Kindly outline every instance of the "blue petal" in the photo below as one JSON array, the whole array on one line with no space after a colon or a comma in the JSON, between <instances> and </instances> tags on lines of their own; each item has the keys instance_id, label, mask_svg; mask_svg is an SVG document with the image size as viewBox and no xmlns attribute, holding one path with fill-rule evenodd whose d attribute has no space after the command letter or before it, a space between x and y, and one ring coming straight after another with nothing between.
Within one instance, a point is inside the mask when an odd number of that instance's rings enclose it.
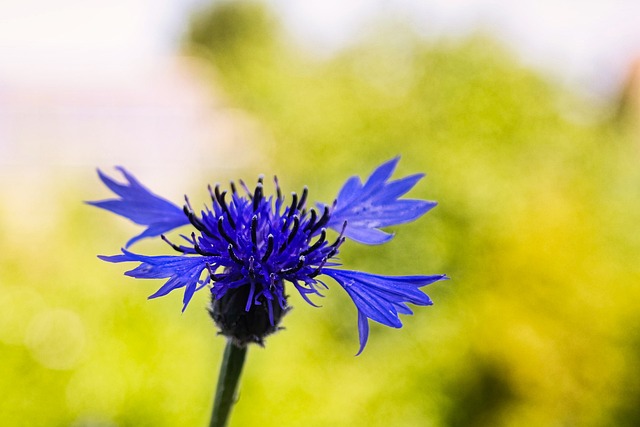
<instances>
[{"instance_id":1,"label":"blue petal","mask_svg":"<svg viewBox=\"0 0 640 427\"><path fill-rule=\"evenodd\" d=\"M398 200L411 189L425 175L421 174L411 175L395 181L388 181L399 161L399 156L378 167L363 185L358 177L351 177L341 189L336 200L336 206L331 216L328 226L339 231L346 220L347 225L344 235L352 240L367 244L379 244L384 243L391 239L393 235L380 230L378 228L406 223L415 220L436 206L436 202L419 200Z\"/></svg>"},{"instance_id":2,"label":"blue petal","mask_svg":"<svg viewBox=\"0 0 640 427\"><path fill-rule=\"evenodd\" d=\"M200 278L204 269L207 268L207 264L214 264L212 257L162 256L148 256L136 254L122 248L122 254L111 256L99 256L99 258L105 261L114 263L125 262L140 262L141 264L133 269L125 273L129 277L148 279L169 278L169 280L157 291L148 298L154 298L166 295L172 290L185 287L183 302L183 311L187 306L195 291L202 287L202 283Z\"/></svg>"},{"instance_id":3,"label":"blue petal","mask_svg":"<svg viewBox=\"0 0 640 427\"><path fill-rule=\"evenodd\" d=\"M361 190L362 186L361 182L359 177L356 176L349 178L340 191L338 195L338 199L343 200L346 204L353 199L357 193L357 192Z\"/></svg>"},{"instance_id":4,"label":"blue petal","mask_svg":"<svg viewBox=\"0 0 640 427\"><path fill-rule=\"evenodd\" d=\"M350 222L346 227L344 235L355 241L372 245L381 244L385 243L393 238L394 235L375 228L362 228L352 227Z\"/></svg>"},{"instance_id":5,"label":"blue petal","mask_svg":"<svg viewBox=\"0 0 640 427\"><path fill-rule=\"evenodd\" d=\"M116 168L122 173L127 181L127 184L120 184L98 170L99 177L106 186L120 198L86 203L112 212L123 217L127 218L137 224L148 226L146 230L129 240L125 246L128 247L138 240L148 237L155 237L189 223L188 219L180 207L152 193L122 167Z\"/></svg>"},{"instance_id":6,"label":"blue petal","mask_svg":"<svg viewBox=\"0 0 640 427\"><path fill-rule=\"evenodd\" d=\"M356 355L357 356L361 354L365 347L368 339L369 331L369 326L367 317L360 311L358 311L358 321L359 339L360 345L359 350Z\"/></svg>"},{"instance_id":7,"label":"blue petal","mask_svg":"<svg viewBox=\"0 0 640 427\"><path fill-rule=\"evenodd\" d=\"M444 275L416 276L384 276L354 271L325 268L321 272L331 277L342 286L353 300L358 310L359 320L360 349L359 354L363 351L368 335L368 327L366 319L370 319L391 327L400 328L402 324L399 318L399 314L412 314L411 310L405 304L410 303L417 305L432 305L431 299L418 288L448 278Z\"/></svg>"}]
</instances>

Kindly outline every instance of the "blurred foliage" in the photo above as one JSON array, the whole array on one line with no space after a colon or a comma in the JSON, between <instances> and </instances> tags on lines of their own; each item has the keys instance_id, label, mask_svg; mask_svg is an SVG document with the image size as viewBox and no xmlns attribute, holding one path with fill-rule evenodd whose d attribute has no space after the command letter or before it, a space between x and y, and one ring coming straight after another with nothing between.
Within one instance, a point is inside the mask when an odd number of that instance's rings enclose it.
<instances>
[{"instance_id":1,"label":"blurred foliage","mask_svg":"<svg viewBox=\"0 0 640 427\"><path fill-rule=\"evenodd\" d=\"M400 331L373 324L368 348L357 358L356 310L345 294L333 285L318 310L292 295L295 308L283 321L287 329L268 340L266 349L251 348L231 425L326 426L508 426L532 425L631 426L640 424L640 345L639 278L640 234L634 231L640 221L640 153L628 130L591 105L555 87L520 65L493 41L481 35L464 40L427 42L397 25L384 24L369 39L326 59L315 58L288 41L272 16L259 4L233 1L217 3L195 15L185 49L206 60L233 106L246 110L260 121L265 135L263 173L277 173L284 188L295 190L307 184L316 200L329 201L350 174L365 175L385 159L402 154L398 176L423 171L429 173L411 196L438 200L439 206L419 221L397 228L395 239L379 248L345 244L341 259L351 268L386 274L448 273L453 279L427 288L436 305L417 309ZM33 235L11 237L5 217L0 223L0 358L1 412L10 425L206 425L222 347L203 308L207 293L200 293L185 313L179 315L180 294L148 302L142 297L155 291L155 284L124 278L119 268L99 263L94 254L115 251L134 229L122 230L121 221L77 203L83 196L61 190L62 222ZM143 248L163 249L147 241Z\"/></svg>"}]
</instances>

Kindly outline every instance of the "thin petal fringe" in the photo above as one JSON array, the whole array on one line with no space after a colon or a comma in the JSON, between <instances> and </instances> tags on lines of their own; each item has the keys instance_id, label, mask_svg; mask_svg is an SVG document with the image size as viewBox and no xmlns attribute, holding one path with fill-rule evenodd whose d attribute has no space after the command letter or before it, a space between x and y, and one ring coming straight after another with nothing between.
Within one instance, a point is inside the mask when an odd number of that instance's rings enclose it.
<instances>
[{"instance_id":1,"label":"thin petal fringe","mask_svg":"<svg viewBox=\"0 0 640 427\"><path fill-rule=\"evenodd\" d=\"M350 239L364 244L375 245L385 243L391 239L394 235L381 231L380 227L397 225L413 221L435 207L437 203L433 201L398 199L411 190L424 175L420 174L411 175L394 181L388 181L401 158L397 157L384 163L374 170L363 186L359 178L354 176L348 179L338 194L336 205L327 226L339 232L346 220L347 225L344 235Z\"/></svg>"}]
</instances>

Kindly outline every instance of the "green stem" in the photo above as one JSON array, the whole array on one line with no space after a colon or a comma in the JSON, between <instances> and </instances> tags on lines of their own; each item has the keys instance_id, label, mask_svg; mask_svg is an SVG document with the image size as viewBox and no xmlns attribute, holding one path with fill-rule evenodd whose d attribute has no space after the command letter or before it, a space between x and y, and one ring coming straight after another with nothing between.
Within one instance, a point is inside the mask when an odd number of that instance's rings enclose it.
<instances>
[{"instance_id":1,"label":"green stem","mask_svg":"<svg viewBox=\"0 0 640 427\"><path fill-rule=\"evenodd\" d=\"M236 391L240 375L244 364L247 348L236 346L229 338L226 345L220 370L209 427L222 427L226 426L231 409L235 399Z\"/></svg>"}]
</instances>

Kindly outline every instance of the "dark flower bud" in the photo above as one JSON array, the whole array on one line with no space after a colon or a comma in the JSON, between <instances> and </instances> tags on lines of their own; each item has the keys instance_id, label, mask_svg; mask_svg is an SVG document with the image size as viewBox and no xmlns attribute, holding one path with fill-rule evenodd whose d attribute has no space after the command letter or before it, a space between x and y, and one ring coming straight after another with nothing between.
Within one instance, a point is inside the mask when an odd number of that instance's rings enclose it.
<instances>
[{"instance_id":1,"label":"dark flower bud","mask_svg":"<svg viewBox=\"0 0 640 427\"><path fill-rule=\"evenodd\" d=\"M257 297L260 304L253 303L247 311L247 302L250 297L251 285L247 284L228 290L221 298L217 299L213 296L209 308L209 312L219 330L220 334L232 339L237 346L243 347L250 343L256 343L263 346L266 337L281 329L279 325L282 318L292 307L286 305L284 309L278 304L269 304L264 296Z\"/></svg>"}]
</instances>

